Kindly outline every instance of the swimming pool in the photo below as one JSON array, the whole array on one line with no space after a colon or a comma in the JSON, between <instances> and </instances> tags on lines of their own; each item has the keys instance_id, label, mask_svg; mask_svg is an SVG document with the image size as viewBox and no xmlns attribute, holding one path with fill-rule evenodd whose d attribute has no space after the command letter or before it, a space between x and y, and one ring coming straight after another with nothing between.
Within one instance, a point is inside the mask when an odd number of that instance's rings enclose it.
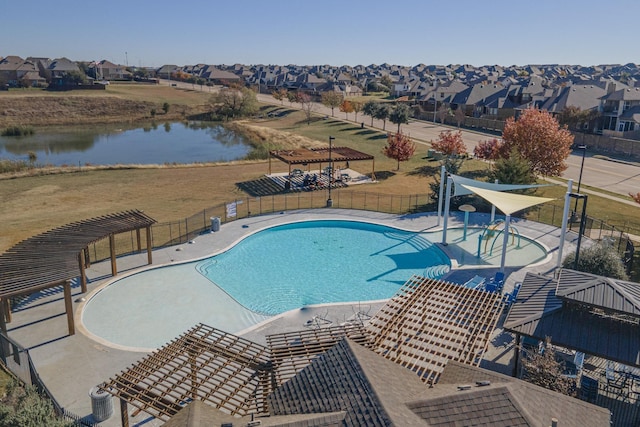
<instances>
[{"instance_id":1,"label":"swimming pool","mask_svg":"<svg viewBox=\"0 0 640 427\"><path fill-rule=\"evenodd\" d=\"M414 274L437 278L450 270L450 259L423 234L364 222L338 220L297 222L268 228L250 235L226 251L201 261L152 269L114 281L92 296L86 304L82 314L83 324L90 334L122 347L156 348L200 321L233 334L277 314L308 305L327 303L389 299Z\"/></svg>"}]
</instances>

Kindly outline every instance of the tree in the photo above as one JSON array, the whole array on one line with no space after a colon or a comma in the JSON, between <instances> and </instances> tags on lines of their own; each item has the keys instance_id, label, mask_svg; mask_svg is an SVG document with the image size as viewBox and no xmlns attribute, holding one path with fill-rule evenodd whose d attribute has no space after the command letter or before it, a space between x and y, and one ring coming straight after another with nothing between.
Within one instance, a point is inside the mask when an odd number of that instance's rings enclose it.
<instances>
[{"instance_id":1,"label":"tree","mask_svg":"<svg viewBox=\"0 0 640 427\"><path fill-rule=\"evenodd\" d=\"M578 124L582 121L582 112L580 108L576 106L567 106L558 114L557 119L560 125L566 125L570 129L575 129Z\"/></svg>"},{"instance_id":2,"label":"tree","mask_svg":"<svg viewBox=\"0 0 640 427\"><path fill-rule=\"evenodd\" d=\"M398 128L397 132L399 133L401 124L407 124L409 120L411 113L409 106L402 103L398 103L390 113L389 119L392 123L397 124Z\"/></svg>"},{"instance_id":3,"label":"tree","mask_svg":"<svg viewBox=\"0 0 640 427\"><path fill-rule=\"evenodd\" d=\"M387 91L390 91L393 85L393 81L392 80L388 74L385 74L380 80L380 84L381 84L386 87Z\"/></svg>"},{"instance_id":4,"label":"tree","mask_svg":"<svg viewBox=\"0 0 640 427\"><path fill-rule=\"evenodd\" d=\"M601 116L597 109L581 110L579 107L573 106L566 107L558 114L557 119L560 125L566 125L568 129L581 130L585 127L592 130L595 120Z\"/></svg>"},{"instance_id":5,"label":"tree","mask_svg":"<svg viewBox=\"0 0 640 427\"><path fill-rule=\"evenodd\" d=\"M499 156L500 141L496 138L492 138L492 139L479 142L477 146L474 149L474 156L477 158L487 160L496 160Z\"/></svg>"},{"instance_id":6,"label":"tree","mask_svg":"<svg viewBox=\"0 0 640 427\"><path fill-rule=\"evenodd\" d=\"M440 121L440 123L444 124L445 122L446 117L450 114L450 110L448 106L444 104L440 104L442 105L438 108L437 114Z\"/></svg>"},{"instance_id":7,"label":"tree","mask_svg":"<svg viewBox=\"0 0 640 427\"><path fill-rule=\"evenodd\" d=\"M467 153L466 145L464 144L461 131L442 131L436 141L431 141L431 147L434 149L444 154L441 162L450 173L457 174L462 164Z\"/></svg>"},{"instance_id":8,"label":"tree","mask_svg":"<svg viewBox=\"0 0 640 427\"><path fill-rule=\"evenodd\" d=\"M606 277L624 280L628 279L624 266L620 256L612 244L606 241L599 241L587 248L581 249L576 270L580 271ZM575 262L575 251L564 258L563 262L563 266L567 268L574 268Z\"/></svg>"},{"instance_id":9,"label":"tree","mask_svg":"<svg viewBox=\"0 0 640 427\"><path fill-rule=\"evenodd\" d=\"M340 111L345 113L346 118L348 121L348 113L355 111L353 109L352 103L348 100L345 99L340 105L339 107Z\"/></svg>"},{"instance_id":10,"label":"tree","mask_svg":"<svg viewBox=\"0 0 640 427\"><path fill-rule=\"evenodd\" d=\"M464 144L461 131L442 131L436 141L432 141L431 144L432 148L442 153L446 156L459 156L467 153L466 145Z\"/></svg>"},{"instance_id":11,"label":"tree","mask_svg":"<svg viewBox=\"0 0 640 427\"><path fill-rule=\"evenodd\" d=\"M457 109L455 110L454 115L457 125L458 129L464 123L466 116L464 109L462 105L459 105Z\"/></svg>"},{"instance_id":12,"label":"tree","mask_svg":"<svg viewBox=\"0 0 640 427\"><path fill-rule=\"evenodd\" d=\"M415 143L406 135L400 132L393 134L388 132L387 139L387 143L381 152L389 158L397 160L397 170L400 170L400 162L409 160L415 152L416 148Z\"/></svg>"},{"instance_id":13,"label":"tree","mask_svg":"<svg viewBox=\"0 0 640 427\"><path fill-rule=\"evenodd\" d=\"M629 196L633 198L633 199L636 203L640 204L640 191L639 193L633 194L634 193L629 193Z\"/></svg>"},{"instance_id":14,"label":"tree","mask_svg":"<svg viewBox=\"0 0 640 427\"><path fill-rule=\"evenodd\" d=\"M489 175L490 180L493 181L498 180L499 183L510 184L519 184L528 185L536 182L536 177L531 171L528 161L521 156L517 151L513 151L508 158L500 158L494 163ZM522 193L530 192L532 190L523 190Z\"/></svg>"},{"instance_id":15,"label":"tree","mask_svg":"<svg viewBox=\"0 0 640 427\"><path fill-rule=\"evenodd\" d=\"M544 352L533 352L523 359L522 363L524 371L524 379L529 382L553 391L572 396L575 392L575 380L562 375L565 368L564 363L557 360L556 353L551 345L551 341L548 336L545 340Z\"/></svg>"},{"instance_id":16,"label":"tree","mask_svg":"<svg viewBox=\"0 0 640 427\"><path fill-rule=\"evenodd\" d=\"M565 161L569 154L574 137L565 127L560 127L557 121L546 111L531 108L526 110L517 121L513 118L507 119L503 132L503 143L500 148L500 157L508 157L513 150L517 150L530 164L533 173L545 176L559 176L567 167Z\"/></svg>"},{"instance_id":17,"label":"tree","mask_svg":"<svg viewBox=\"0 0 640 427\"><path fill-rule=\"evenodd\" d=\"M79 70L72 70L74 71L70 71L65 74L63 79L65 84L73 84L77 85L86 83L87 78L86 75Z\"/></svg>"},{"instance_id":18,"label":"tree","mask_svg":"<svg viewBox=\"0 0 640 427\"><path fill-rule=\"evenodd\" d=\"M170 108L170 104L168 102L164 102L162 108L164 113L167 114Z\"/></svg>"},{"instance_id":19,"label":"tree","mask_svg":"<svg viewBox=\"0 0 640 427\"><path fill-rule=\"evenodd\" d=\"M313 113L315 109L315 105L310 95L305 93L300 92L298 95L298 102L300 102L301 106L307 120L307 124L310 125L311 118Z\"/></svg>"},{"instance_id":20,"label":"tree","mask_svg":"<svg viewBox=\"0 0 640 427\"><path fill-rule=\"evenodd\" d=\"M290 102L290 106L291 105L295 102L297 102L298 97L298 93L293 91L288 91L286 96L288 101Z\"/></svg>"},{"instance_id":21,"label":"tree","mask_svg":"<svg viewBox=\"0 0 640 427\"><path fill-rule=\"evenodd\" d=\"M288 90L281 88L280 89L272 91L272 95L275 99L279 101L283 104L284 100L287 99Z\"/></svg>"},{"instance_id":22,"label":"tree","mask_svg":"<svg viewBox=\"0 0 640 427\"><path fill-rule=\"evenodd\" d=\"M321 103L325 106L331 109L332 117L334 117L334 108L340 106L343 100L343 96L341 93L334 91L329 91L321 93Z\"/></svg>"},{"instance_id":23,"label":"tree","mask_svg":"<svg viewBox=\"0 0 640 427\"><path fill-rule=\"evenodd\" d=\"M373 128L373 121L378 107L378 103L375 102L370 100L365 103L363 107L363 114L371 117L371 125Z\"/></svg>"},{"instance_id":24,"label":"tree","mask_svg":"<svg viewBox=\"0 0 640 427\"><path fill-rule=\"evenodd\" d=\"M219 115L225 117L225 119L249 116L255 114L258 110L258 103L256 93L252 90L246 87L228 87L222 89L211 97L212 110Z\"/></svg>"},{"instance_id":25,"label":"tree","mask_svg":"<svg viewBox=\"0 0 640 427\"><path fill-rule=\"evenodd\" d=\"M351 101L352 108L354 113L355 113L355 119L356 123L358 121L357 116L360 111L362 111L363 105L363 103L358 101Z\"/></svg>"},{"instance_id":26,"label":"tree","mask_svg":"<svg viewBox=\"0 0 640 427\"><path fill-rule=\"evenodd\" d=\"M390 107L386 104L378 104L378 105L375 111L375 115L373 117L379 120L383 120L383 130L387 129L386 128L386 121L389 117L390 113Z\"/></svg>"}]
</instances>

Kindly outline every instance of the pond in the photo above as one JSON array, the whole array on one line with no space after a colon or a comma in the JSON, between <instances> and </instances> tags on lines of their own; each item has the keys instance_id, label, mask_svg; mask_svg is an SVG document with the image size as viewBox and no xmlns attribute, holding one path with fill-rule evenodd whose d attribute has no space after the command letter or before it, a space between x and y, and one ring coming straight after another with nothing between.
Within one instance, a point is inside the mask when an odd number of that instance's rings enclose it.
<instances>
[{"instance_id":1,"label":"pond","mask_svg":"<svg viewBox=\"0 0 640 427\"><path fill-rule=\"evenodd\" d=\"M29 161L29 152L36 154L36 163L40 165L71 166L130 164L162 164L208 162L224 162L243 159L250 153L252 148L248 140L216 123L196 122L175 122L160 124L150 124L143 127L125 128L121 125L102 126L45 130L38 130L32 135L20 137L0 137L0 159L19 160Z\"/></svg>"}]
</instances>

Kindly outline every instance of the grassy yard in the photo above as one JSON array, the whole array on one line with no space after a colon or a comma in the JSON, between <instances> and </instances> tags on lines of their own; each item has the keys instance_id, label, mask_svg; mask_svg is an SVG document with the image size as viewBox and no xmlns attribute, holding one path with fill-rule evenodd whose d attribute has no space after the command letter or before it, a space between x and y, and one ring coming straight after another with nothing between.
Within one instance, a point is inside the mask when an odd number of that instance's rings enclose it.
<instances>
[{"instance_id":1,"label":"grassy yard","mask_svg":"<svg viewBox=\"0 0 640 427\"><path fill-rule=\"evenodd\" d=\"M67 223L100 215L132 209L141 209L160 222L179 220L222 202L246 196L238 184L258 179L268 172L268 162L264 160L216 165L198 165L152 168L148 167L98 170L83 168L72 172L14 178L6 177L0 181L0 221L3 231L0 237L0 253L21 240ZM263 119L251 120L248 125L269 130L273 133L262 142L270 149L276 148L293 135L302 135L315 144L328 144L328 137L333 135L335 146L347 146L375 156L375 172L379 182L374 185L360 186L356 190L389 195L430 194L429 184L439 172L439 163L425 158L427 146L420 143L413 159L403 162L398 171L396 161L387 158L381 153L387 136L383 133L339 120L340 113L336 113L336 118L314 117L311 124L307 124L303 113L284 106L264 106L262 113ZM138 102L166 100L172 104L195 105L207 101L209 94L161 86L123 85L109 85L108 95ZM630 223L640 224L640 210L606 199L590 196L588 210L591 216L611 221L617 224ZM489 166L484 162L469 159L463 166L461 173L474 178L484 178ZM566 188L555 186L539 190L537 194L561 199L555 203L561 204ZM364 173L371 173L371 162L353 162L351 167ZM287 165L274 161L272 165L274 171L287 171ZM278 118L268 118L268 111L277 113ZM39 91L38 96L50 96L47 92ZM389 123L389 129L395 128Z\"/></svg>"}]
</instances>

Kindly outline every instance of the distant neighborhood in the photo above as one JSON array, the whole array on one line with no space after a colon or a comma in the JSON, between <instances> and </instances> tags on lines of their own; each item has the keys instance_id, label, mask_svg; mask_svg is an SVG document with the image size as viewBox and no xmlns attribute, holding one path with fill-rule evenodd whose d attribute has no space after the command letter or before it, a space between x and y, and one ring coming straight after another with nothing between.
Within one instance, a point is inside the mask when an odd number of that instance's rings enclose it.
<instances>
[{"instance_id":1,"label":"distant neighborhood","mask_svg":"<svg viewBox=\"0 0 640 427\"><path fill-rule=\"evenodd\" d=\"M281 89L305 92L319 99L322 92L335 91L346 97L362 96L371 93L387 92L389 97L412 106L414 117L453 123L461 117L503 121L530 107L543 109L563 119L572 130L620 138L640 140L640 66L631 63L591 66L548 64L520 66L418 65L412 67L384 64L378 65L338 66L322 65L310 66L288 65L164 65L158 68L129 67L112 63L106 60L89 62L31 57L6 56L0 59L0 87L7 88L21 87L72 88L75 84L86 88L94 85L103 87L112 81L129 80L157 83L159 78L182 81L198 85L219 85L240 84L254 87L259 93L269 93Z\"/></svg>"}]
</instances>

